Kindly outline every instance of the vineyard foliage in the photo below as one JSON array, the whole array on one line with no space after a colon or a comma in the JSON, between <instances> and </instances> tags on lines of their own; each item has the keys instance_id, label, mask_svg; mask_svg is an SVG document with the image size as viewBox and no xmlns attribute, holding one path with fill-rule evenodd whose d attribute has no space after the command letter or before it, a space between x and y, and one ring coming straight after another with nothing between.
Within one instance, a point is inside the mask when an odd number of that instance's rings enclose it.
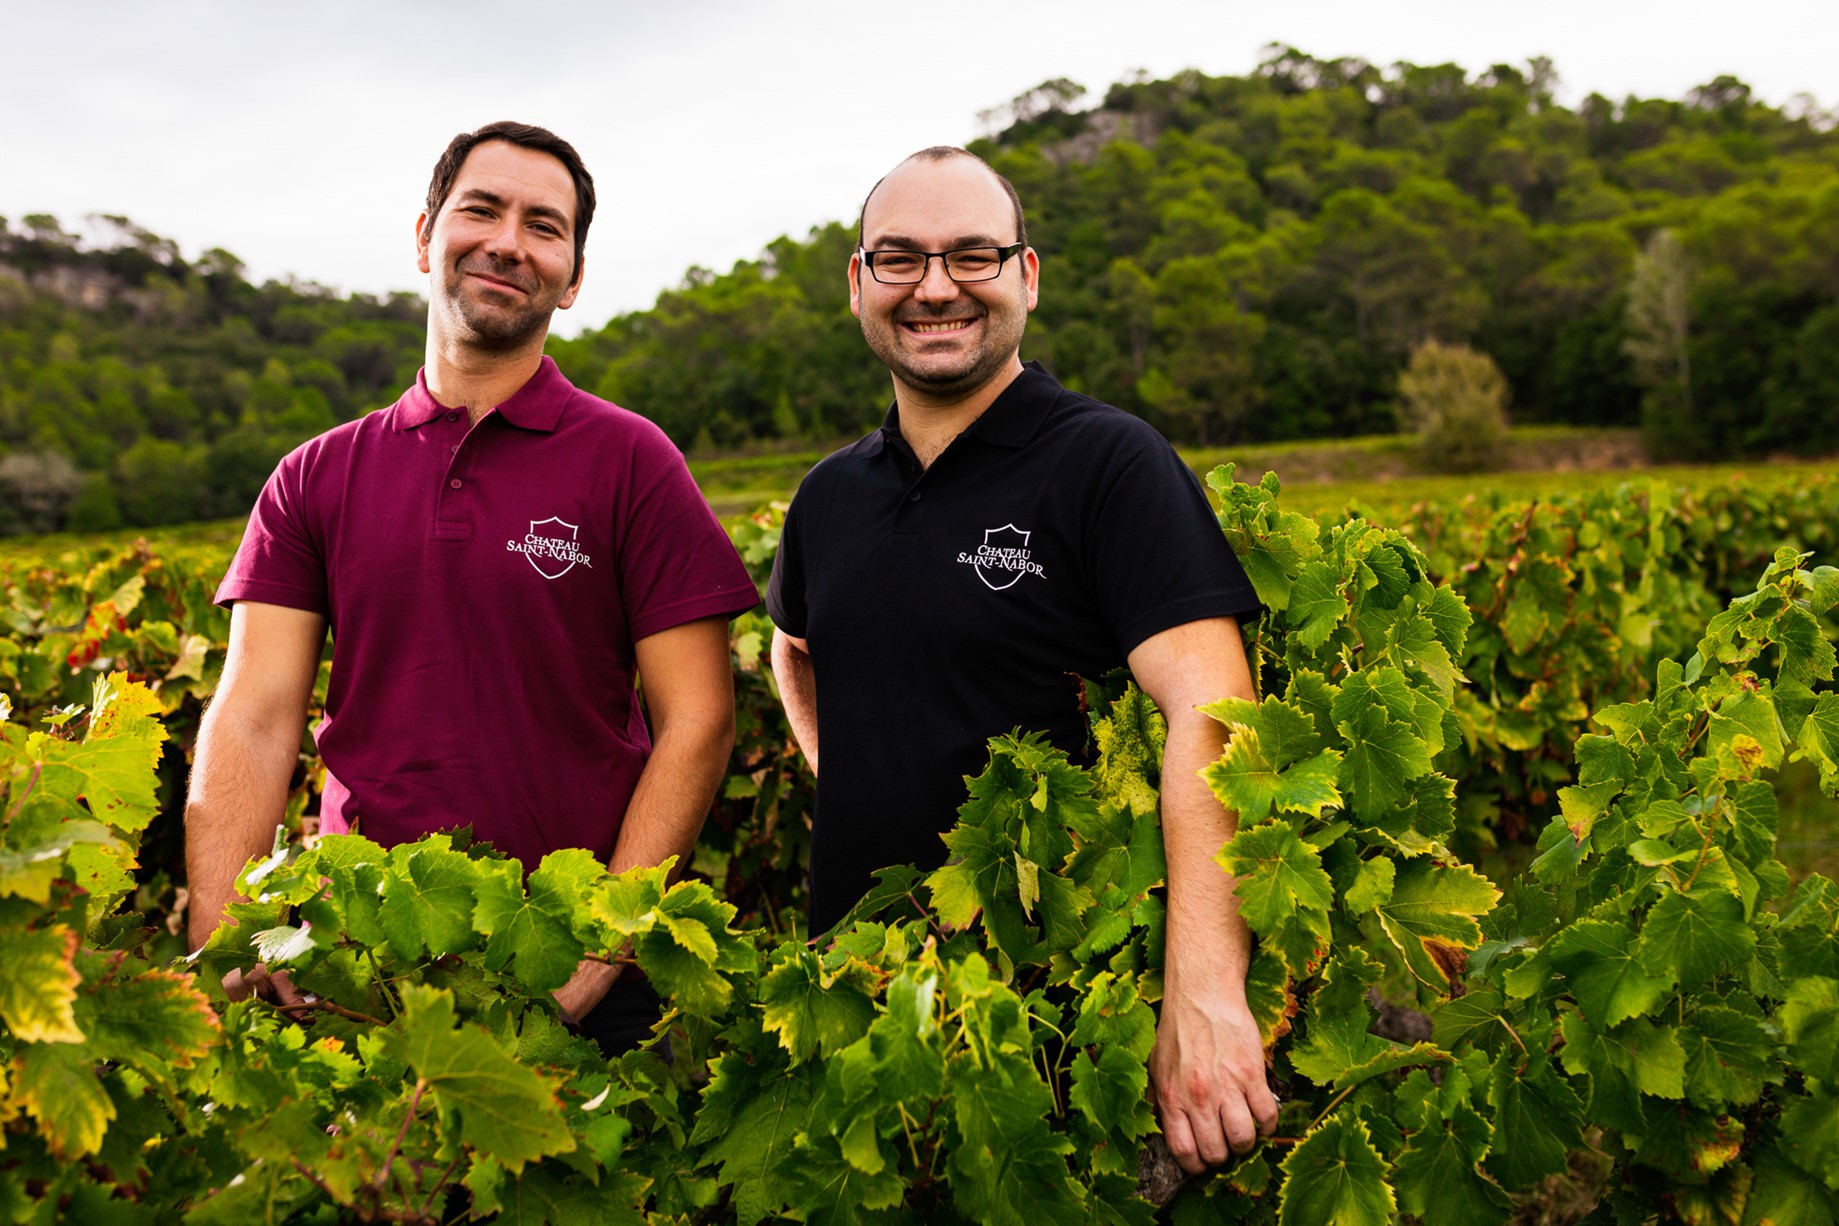
<instances>
[{"instance_id":1,"label":"vineyard foliage","mask_svg":"<svg viewBox=\"0 0 1839 1226\"><path fill-rule=\"evenodd\" d=\"M1125 678L1089 682L1095 756L1084 769L1026 731L996 738L934 873L895 866L839 929L809 945L795 920L811 785L780 718L756 614L734 627L740 718L734 763L687 880L669 886L663 868L612 876L580 850L522 867L458 830L388 849L355 835L303 841L320 772L307 744L275 852L244 870L244 902L195 959L179 962L178 786L199 706L221 670L225 619L208 599L222 557L134 547L73 563L43 559L9 568L0 686L10 692L0 755L0 1222L444 1221L496 1213L502 1221L1150 1223L1168 1194L1143 1159L1157 1132L1146 1075L1160 986L1164 861L1156 821L1162 716ZM1248 985L1283 1108L1275 1137L1162 1209L1177 1222L1501 1223L1528 1191L1582 1161L1608 1170L1599 1221L1820 1223L1839 1209L1839 889L1816 875L1795 884L1775 857L1774 770L1804 758L1839 798L1839 697L1833 686L1839 570L1809 565L1839 522L1833 489L1672 496L1660 486L1537 504L1416 511L1406 533L1360 517L1324 524L1282 510L1276 479L1237 485L1220 469L1221 522L1271 612L1247 631L1260 697L1207 708L1233 735L1206 780L1241 823L1221 852L1258 943ZM609 1062L565 1024L548 995L584 956L642 969L666 1000L668 1040ZM288 968L307 1005L226 1001L218 980L258 961ZM1467 853L1537 840L1526 875L1492 882ZM735 528L756 574L770 564L778 518L769 510ZM1715 591L1752 564L1742 594Z\"/></svg>"}]
</instances>

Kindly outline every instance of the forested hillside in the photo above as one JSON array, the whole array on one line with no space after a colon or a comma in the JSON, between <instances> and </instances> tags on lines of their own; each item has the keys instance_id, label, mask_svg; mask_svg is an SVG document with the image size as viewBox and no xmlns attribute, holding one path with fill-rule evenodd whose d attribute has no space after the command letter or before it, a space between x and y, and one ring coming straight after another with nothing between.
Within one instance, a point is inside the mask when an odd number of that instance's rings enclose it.
<instances>
[{"instance_id":1,"label":"forested hillside","mask_svg":"<svg viewBox=\"0 0 1839 1226\"><path fill-rule=\"evenodd\" d=\"M1147 416L1178 440L1199 444L1390 431L1396 378L1412 346L1428 338L1465 342L1492 356L1510 380L1517 420L1647 425L1662 453L1687 458L1828 448L1839 416L1839 130L1810 101L1784 110L1754 99L1744 84L1724 76L1677 101L1589 97L1574 110L1553 102L1554 69L1544 61L1469 75L1456 65L1379 67L1279 50L1247 77L1182 76L1117 84L1089 111L1076 84L1050 81L1006 107L1007 130L973 147L1017 183L1043 263L1042 299L1023 348L1069 382ZM570 370L615 398L646 407L682 442L843 433L873 422L883 385L864 361L838 273L854 243L853 225L830 224L718 276L696 270L678 291L567 346Z\"/></svg>"},{"instance_id":2,"label":"forested hillside","mask_svg":"<svg viewBox=\"0 0 1839 1226\"><path fill-rule=\"evenodd\" d=\"M1839 129L1811 100L1776 108L1723 77L1675 101L1589 97L1573 109L1553 102L1554 70L1545 61L1471 74L1456 66L1376 66L1276 49L1249 75L1121 82L1092 108L1079 85L1051 81L985 116L998 135L975 146L1018 184L1044 264L1042 301L1023 348L1069 382L1147 416L1180 442L1207 445L1391 431L1398 375L1412 349L1429 338L1487 353L1507 377L1515 421L1645 425L1658 455L1688 459L1830 450L1839 420ZM421 361L423 306L413 295L340 297L311 283L250 284L235 256L217 249L189 262L170 241L115 216L77 222L36 215L0 225L0 533L153 524L242 513L281 453L319 430L391 401ZM829 222L719 274L696 268L654 305L549 347L575 382L655 418L682 446L729 447L778 438L828 444L878 420L888 387L848 314L843 268L854 245L853 223Z\"/></svg>"}]
</instances>

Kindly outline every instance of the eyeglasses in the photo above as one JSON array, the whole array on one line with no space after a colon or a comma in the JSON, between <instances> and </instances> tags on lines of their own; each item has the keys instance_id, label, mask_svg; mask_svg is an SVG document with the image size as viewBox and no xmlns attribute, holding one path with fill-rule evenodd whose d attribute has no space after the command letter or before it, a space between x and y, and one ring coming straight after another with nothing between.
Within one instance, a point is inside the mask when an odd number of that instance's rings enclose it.
<instances>
[{"instance_id":1,"label":"eyeglasses","mask_svg":"<svg viewBox=\"0 0 1839 1226\"><path fill-rule=\"evenodd\" d=\"M860 256L877 283L897 285L916 284L924 281L931 260L937 258L942 262L948 276L955 282L968 283L993 280L999 276L1007 259L1017 255L1024 249L1024 243L1018 242L1005 247L981 246L942 252L927 252L895 249L873 250L859 249Z\"/></svg>"}]
</instances>

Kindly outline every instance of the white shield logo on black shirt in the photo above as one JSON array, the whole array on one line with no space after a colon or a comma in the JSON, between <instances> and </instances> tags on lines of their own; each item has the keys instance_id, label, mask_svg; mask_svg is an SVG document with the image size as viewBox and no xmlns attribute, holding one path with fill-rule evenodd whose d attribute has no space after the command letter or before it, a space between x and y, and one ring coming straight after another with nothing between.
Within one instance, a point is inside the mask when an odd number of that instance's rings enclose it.
<instances>
[{"instance_id":1,"label":"white shield logo on black shirt","mask_svg":"<svg viewBox=\"0 0 1839 1226\"><path fill-rule=\"evenodd\" d=\"M999 591L1011 587L1032 569L1028 544L1032 532L1019 529L1012 523L984 532L984 541L973 562L977 575L988 588Z\"/></svg>"}]
</instances>

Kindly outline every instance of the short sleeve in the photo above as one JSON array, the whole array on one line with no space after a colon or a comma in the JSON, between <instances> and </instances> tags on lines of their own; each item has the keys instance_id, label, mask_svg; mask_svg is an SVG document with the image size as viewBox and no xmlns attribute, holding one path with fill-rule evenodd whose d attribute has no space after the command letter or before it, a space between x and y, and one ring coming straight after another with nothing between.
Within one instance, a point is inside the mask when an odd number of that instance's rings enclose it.
<instances>
[{"instance_id":1,"label":"short sleeve","mask_svg":"<svg viewBox=\"0 0 1839 1226\"><path fill-rule=\"evenodd\" d=\"M1263 611L1250 581L1223 534L1200 481L1166 442L1158 438L1140 448L1122 454L1094 511L1088 561L1094 592L1125 656L1156 633L1190 622L1215 617L1233 617L1245 622Z\"/></svg>"},{"instance_id":2,"label":"short sleeve","mask_svg":"<svg viewBox=\"0 0 1839 1226\"><path fill-rule=\"evenodd\" d=\"M265 484L253 510L234 558L214 597L217 604L227 606L240 600L283 606L323 614L329 611L325 558L311 527L305 484L306 451L303 447L285 456Z\"/></svg>"},{"instance_id":3,"label":"short sleeve","mask_svg":"<svg viewBox=\"0 0 1839 1226\"><path fill-rule=\"evenodd\" d=\"M758 593L732 542L695 484L680 453L659 434L655 446L644 449L642 462L655 471L655 477L625 509L616 537L620 540L619 581L631 639L636 640L704 617L734 617L758 604Z\"/></svg>"},{"instance_id":4,"label":"short sleeve","mask_svg":"<svg viewBox=\"0 0 1839 1226\"><path fill-rule=\"evenodd\" d=\"M767 611L775 625L786 634L799 639L807 638L808 609L802 537L803 512L801 500L795 497L785 517L767 589L766 600Z\"/></svg>"}]
</instances>

